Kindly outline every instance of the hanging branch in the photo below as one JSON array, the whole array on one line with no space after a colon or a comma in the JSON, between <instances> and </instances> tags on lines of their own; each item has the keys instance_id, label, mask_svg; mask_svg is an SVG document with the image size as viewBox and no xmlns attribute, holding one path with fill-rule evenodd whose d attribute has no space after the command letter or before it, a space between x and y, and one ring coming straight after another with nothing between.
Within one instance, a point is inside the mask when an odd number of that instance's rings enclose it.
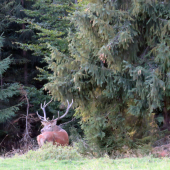
<instances>
[{"instance_id":1,"label":"hanging branch","mask_svg":"<svg viewBox=\"0 0 170 170\"><path fill-rule=\"evenodd\" d=\"M0 75L1 79L1 91L2 89L3 83L3 79L2 74Z\"/></svg>"},{"instance_id":2,"label":"hanging branch","mask_svg":"<svg viewBox=\"0 0 170 170\"><path fill-rule=\"evenodd\" d=\"M26 122L26 134L24 135L29 135L28 128L28 122L29 108L30 106L29 101L27 95L25 95L25 98L27 102L27 109Z\"/></svg>"},{"instance_id":3,"label":"hanging branch","mask_svg":"<svg viewBox=\"0 0 170 170\"><path fill-rule=\"evenodd\" d=\"M74 121L75 121L75 118L73 118L73 119L67 122L61 124L58 126L62 126Z\"/></svg>"},{"instance_id":4,"label":"hanging branch","mask_svg":"<svg viewBox=\"0 0 170 170\"><path fill-rule=\"evenodd\" d=\"M20 92L22 95L21 101L22 99L22 101L25 100L27 101L27 106L25 119L26 119L25 131L22 140L21 138L21 142L25 143L24 144L24 147L25 145L28 151L28 147L31 142L31 138L29 134L29 132L31 128L30 122L28 121L29 115L29 109L30 105L26 90L23 89L23 86L21 86L20 88Z\"/></svg>"}]
</instances>

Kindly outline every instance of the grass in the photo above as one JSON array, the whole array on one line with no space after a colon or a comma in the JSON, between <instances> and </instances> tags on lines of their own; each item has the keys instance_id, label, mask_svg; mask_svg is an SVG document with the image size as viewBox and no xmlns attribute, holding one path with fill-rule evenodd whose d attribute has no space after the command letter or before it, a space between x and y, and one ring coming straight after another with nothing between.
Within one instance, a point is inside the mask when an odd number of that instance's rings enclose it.
<instances>
[{"instance_id":1,"label":"grass","mask_svg":"<svg viewBox=\"0 0 170 170\"><path fill-rule=\"evenodd\" d=\"M78 160L50 160L40 161L28 159L24 156L16 156L12 158L5 158L7 159L0 158L0 170L134 170L132 169L139 170L170 170L170 159L168 158L161 158L163 159L147 157L141 158L135 158L115 159L110 159L106 157L102 158L94 159L96 158L90 159L84 159L82 158Z\"/></svg>"}]
</instances>

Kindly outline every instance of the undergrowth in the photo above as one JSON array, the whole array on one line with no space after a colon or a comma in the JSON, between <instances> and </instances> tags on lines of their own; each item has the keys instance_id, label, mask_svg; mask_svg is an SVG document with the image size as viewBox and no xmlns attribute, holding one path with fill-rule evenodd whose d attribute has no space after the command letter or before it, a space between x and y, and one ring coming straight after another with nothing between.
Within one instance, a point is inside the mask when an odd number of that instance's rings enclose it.
<instances>
[{"instance_id":1,"label":"undergrowth","mask_svg":"<svg viewBox=\"0 0 170 170\"><path fill-rule=\"evenodd\" d=\"M70 146L58 146L54 145L51 143L47 143L42 146L42 147L35 151L31 150L24 156L28 159L36 160L37 161L41 161L53 159L62 160L74 160L82 158L81 154L78 152L78 148Z\"/></svg>"}]
</instances>

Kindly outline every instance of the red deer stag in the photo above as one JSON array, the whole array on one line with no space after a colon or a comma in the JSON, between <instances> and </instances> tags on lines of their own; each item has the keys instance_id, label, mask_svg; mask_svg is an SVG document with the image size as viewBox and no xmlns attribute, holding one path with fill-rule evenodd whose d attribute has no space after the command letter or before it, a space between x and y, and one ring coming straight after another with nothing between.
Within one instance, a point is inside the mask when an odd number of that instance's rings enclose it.
<instances>
[{"instance_id":1,"label":"red deer stag","mask_svg":"<svg viewBox=\"0 0 170 170\"><path fill-rule=\"evenodd\" d=\"M66 116L69 110L73 103L73 99L70 105L67 99L68 106L65 113L60 117L59 116L59 111L58 114L58 118L54 119L54 117L52 120L48 120L46 117L46 113L45 108L52 100L47 103L45 102L44 101L44 105L41 104L41 109L43 110L44 116L44 117L39 115L37 110L37 114L40 119L42 124L44 125L43 129L41 129L41 134L38 136L37 137L38 144L40 147L46 142L53 142L53 144L60 145L64 146L69 144L69 139L68 135L66 131L60 127L56 125L56 122L60 119L61 119Z\"/></svg>"}]
</instances>

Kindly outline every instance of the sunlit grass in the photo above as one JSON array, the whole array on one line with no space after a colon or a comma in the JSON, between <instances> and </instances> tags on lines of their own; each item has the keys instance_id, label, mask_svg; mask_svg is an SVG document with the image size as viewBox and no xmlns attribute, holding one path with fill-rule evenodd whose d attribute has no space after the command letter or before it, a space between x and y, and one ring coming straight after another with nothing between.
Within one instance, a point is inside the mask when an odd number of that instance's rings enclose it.
<instances>
[{"instance_id":1,"label":"sunlit grass","mask_svg":"<svg viewBox=\"0 0 170 170\"><path fill-rule=\"evenodd\" d=\"M40 161L28 159L24 156L14 156L16 157L6 159L0 158L0 170L133 170L131 169L140 170L170 170L170 159L168 158L161 158L163 159L149 157L139 158L135 158L115 159L110 159L106 157L104 158L92 159L82 158L78 160L50 160Z\"/></svg>"}]
</instances>

